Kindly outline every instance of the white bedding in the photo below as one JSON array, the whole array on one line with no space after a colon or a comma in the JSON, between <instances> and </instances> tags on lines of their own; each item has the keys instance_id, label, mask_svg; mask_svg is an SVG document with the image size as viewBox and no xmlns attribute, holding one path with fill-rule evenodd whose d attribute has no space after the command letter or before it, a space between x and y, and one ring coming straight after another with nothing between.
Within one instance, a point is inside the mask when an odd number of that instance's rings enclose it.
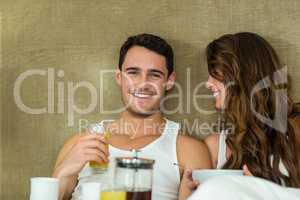
<instances>
[{"instance_id":1,"label":"white bedding","mask_svg":"<svg viewBox=\"0 0 300 200\"><path fill-rule=\"evenodd\" d=\"M245 176L220 176L208 180L199 186L197 190L192 194L188 200L247 200L300 200L300 189L291 188L283 187L266 180L260 178Z\"/></svg>"}]
</instances>

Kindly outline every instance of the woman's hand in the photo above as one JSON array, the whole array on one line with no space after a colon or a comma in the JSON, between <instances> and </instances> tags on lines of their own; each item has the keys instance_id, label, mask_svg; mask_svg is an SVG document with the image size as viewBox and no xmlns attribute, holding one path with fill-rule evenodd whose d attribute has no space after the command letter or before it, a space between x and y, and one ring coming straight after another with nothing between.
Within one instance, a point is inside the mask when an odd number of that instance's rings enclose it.
<instances>
[{"instance_id":1,"label":"woman's hand","mask_svg":"<svg viewBox=\"0 0 300 200\"><path fill-rule=\"evenodd\" d=\"M194 180L193 181L192 175L192 171L190 170L185 170L184 173L184 175L186 179L188 182L187 181L188 188L192 191L196 190L197 188L200 184L198 181Z\"/></svg>"},{"instance_id":2,"label":"woman's hand","mask_svg":"<svg viewBox=\"0 0 300 200\"><path fill-rule=\"evenodd\" d=\"M247 165L243 165L243 175L246 176L253 176L253 175L248 168Z\"/></svg>"}]
</instances>

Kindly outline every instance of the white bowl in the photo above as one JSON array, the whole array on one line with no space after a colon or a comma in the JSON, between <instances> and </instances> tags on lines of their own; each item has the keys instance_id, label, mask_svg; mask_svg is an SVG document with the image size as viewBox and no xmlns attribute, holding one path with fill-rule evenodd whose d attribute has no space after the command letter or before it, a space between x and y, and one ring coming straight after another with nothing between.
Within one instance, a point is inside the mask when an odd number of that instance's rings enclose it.
<instances>
[{"instance_id":1,"label":"white bowl","mask_svg":"<svg viewBox=\"0 0 300 200\"><path fill-rule=\"evenodd\" d=\"M203 170L193 170L192 174L193 180L197 180L200 183L202 183L211 178L218 176L234 175L238 176L242 176L243 174L243 170L237 170L219 169L207 169Z\"/></svg>"}]
</instances>

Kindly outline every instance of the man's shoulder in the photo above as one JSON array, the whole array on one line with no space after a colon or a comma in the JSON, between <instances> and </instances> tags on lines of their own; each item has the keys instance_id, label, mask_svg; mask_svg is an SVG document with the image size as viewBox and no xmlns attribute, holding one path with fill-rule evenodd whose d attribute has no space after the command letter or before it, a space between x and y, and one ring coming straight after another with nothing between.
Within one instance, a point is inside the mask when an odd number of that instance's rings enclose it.
<instances>
[{"instance_id":1,"label":"man's shoulder","mask_svg":"<svg viewBox=\"0 0 300 200\"><path fill-rule=\"evenodd\" d=\"M74 145L82 138L82 136L86 135L86 133L76 133L68 137L63 144L62 149L61 147L60 153L64 153L69 151L73 146Z\"/></svg>"},{"instance_id":2,"label":"man's shoulder","mask_svg":"<svg viewBox=\"0 0 300 200\"><path fill-rule=\"evenodd\" d=\"M167 127L165 128L172 129L178 129L178 131L181 127L179 122L175 121L165 118L163 118L167 121L166 122Z\"/></svg>"}]
</instances>

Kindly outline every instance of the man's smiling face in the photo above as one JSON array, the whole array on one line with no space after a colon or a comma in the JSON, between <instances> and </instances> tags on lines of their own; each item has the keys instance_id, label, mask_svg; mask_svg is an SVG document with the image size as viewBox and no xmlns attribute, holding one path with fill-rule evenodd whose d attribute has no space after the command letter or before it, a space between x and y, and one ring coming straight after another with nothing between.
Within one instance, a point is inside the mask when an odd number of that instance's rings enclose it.
<instances>
[{"instance_id":1,"label":"man's smiling face","mask_svg":"<svg viewBox=\"0 0 300 200\"><path fill-rule=\"evenodd\" d=\"M125 57L124 62L122 66L122 71L117 70L116 77L117 82L121 89L123 102L127 108L127 110L133 113L140 115L150 115L159 110L161 100L164 95L166 90L168 90L172 88L175 76L173 72L169 77L165 57L155 52L143 47L139 46L132 46L128 51Z\"/></svg>"}]
</instances>

